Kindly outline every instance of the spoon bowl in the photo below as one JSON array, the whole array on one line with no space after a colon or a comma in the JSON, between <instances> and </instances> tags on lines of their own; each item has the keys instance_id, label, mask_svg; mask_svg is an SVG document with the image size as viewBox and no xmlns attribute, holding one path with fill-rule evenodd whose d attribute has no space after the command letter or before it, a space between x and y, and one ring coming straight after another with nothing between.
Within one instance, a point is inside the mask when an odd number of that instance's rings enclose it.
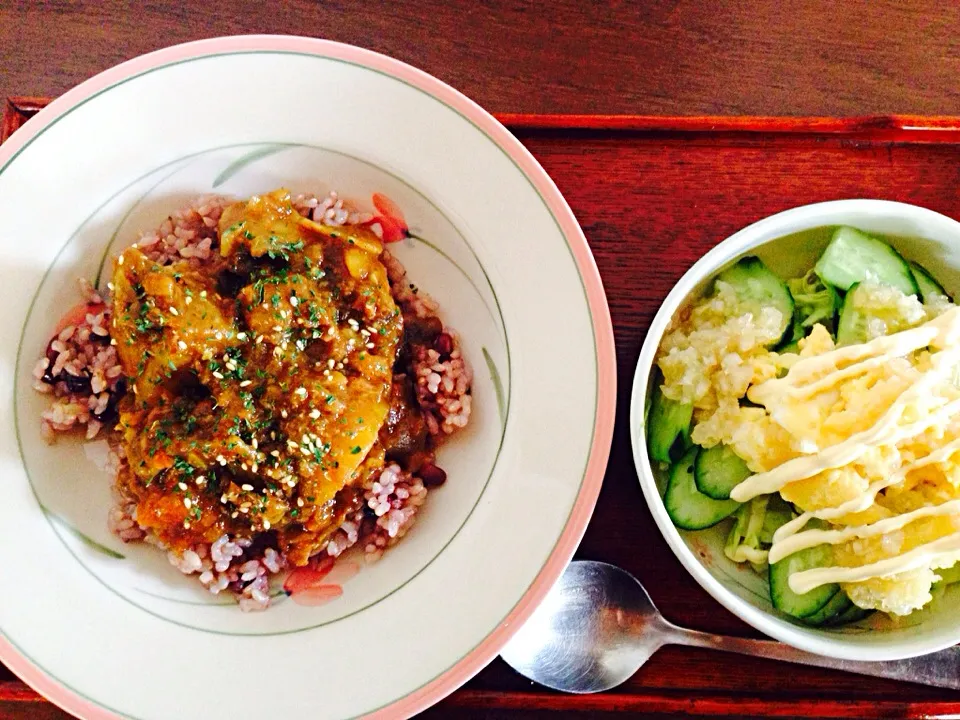
<instances>
[{"instance_id":1,"label":"spoon bowl","mask_svg":"<svg viewBox=\"0 0 960 720\"><path fill-rule=\"evenodd\" d=\"M502 654L503 659L520 673L547 687L574 693L591 693L606 690L621 684L636 672L663 643L668 626L643 588L634 577L622 569L604 563L579 561L571 564L531 618L516 634Z\"/></svg>"}]
</instances>

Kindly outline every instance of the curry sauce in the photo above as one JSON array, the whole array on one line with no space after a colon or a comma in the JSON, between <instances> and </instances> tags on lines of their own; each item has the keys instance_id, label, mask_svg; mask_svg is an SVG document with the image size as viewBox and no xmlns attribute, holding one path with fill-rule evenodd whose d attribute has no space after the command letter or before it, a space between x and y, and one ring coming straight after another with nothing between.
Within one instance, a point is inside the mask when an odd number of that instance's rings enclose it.
<instances>
[{"instance_id":1,"label":"curry sauce","mask_svg":"<svg viewBox=\"0 0 960 720\"><path fill-rule=\"evenodd\" d=\"M161 266L132 246L114 262L111 333L129 388L118 404L118 427L126 460L118 480L119 489L137 505L137 521L177 552L222 536L260 537L283 552L291 563L299 566L320 549L346 513L359 506L362 481L382 469L386 454L421 446L425 435L415 398L393 370L403 334L403 318L391 294L378 237L362 227L338 228L315 223L296 212L286 191L280 190L228 206L220 219L218 256L200 269L184 260Z\"/></svg>"}]
</instances>

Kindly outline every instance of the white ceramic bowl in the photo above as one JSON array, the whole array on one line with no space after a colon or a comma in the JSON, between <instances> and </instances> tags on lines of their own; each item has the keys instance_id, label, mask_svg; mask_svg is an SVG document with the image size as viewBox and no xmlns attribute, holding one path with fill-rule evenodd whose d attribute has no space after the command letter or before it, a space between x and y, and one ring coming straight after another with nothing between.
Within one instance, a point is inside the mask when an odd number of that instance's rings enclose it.
<instances>
[{"instance_id":1,"label":"white ceramic bowl","mask_svg":"<svg viewBox=\"0 0 960 720\"><path fill-rule=\"evenodd\" d=\"M191 43L141 57L97 76L56 101L0 147L0 278L6 310L0 323L0 402L13 412L0 413L0 466L4 478L0 547L6 591L0 597L0 659L50 699L82 718L190 718L407 716L451 692L491 660L551 587L576 548L597 499L612 435L616 376L611 323L600 279L585 239L559 192L529 153L493 118L456 91L407 65L358 48L301 37L236 37ZM471 426L440 451L449 482L431 494L416 524L397 546L342 585L343 595L318 608L283 600L265 612L246 614L178 573L151 546L123 545L106 530L110 480L99 467L104 448L63 440L50 447L40 437L39 415L47 401L31 389L31 369L63 310L77 301L76 277L96 277L105 256L155 226L187 199L210 191L242 197L284 185L295 191L337 191L367 205L374 190L393 198L420 239L392 246L416 283L440 301L445 321L459 331L475 375Z\"/></svg>"},{"instance_id":2,"label":"white ceramic bowl","mask_svg":"<svg viewBox=\"0 0 960 720\"><path fill-rule=\"evenodd\" d=\"M820 203L792 209L767 218L741 230L712 249L683 276L665 300L647 332L636 370L632 392L630 423L634 458L643 492L656 523L678 559L705 590L730 611L765 634L796 647L826 656L859 660L890 660L926 654L960 642L960 597L953 588L927 608L896 622L877 612L866 625L834 630L807 628L775 610L769 601L767 579L728 560L722 552L727 528L720 526L697 532L678 531L667 514L661 496L664 478L652 469L645 441L644 410L651 388L650 378L656 351L670 320L685 304L700 296L717 273L746 254L756 255L782 277L797 276L812 267L827 241L811 242L789 236L802 231L832 225L850 225L864 230L909 238L895 243L904 255L932 269L949 291L960 289L960 223L928 209L890 201L856 199Z\"/></svg>"}]
</instances>

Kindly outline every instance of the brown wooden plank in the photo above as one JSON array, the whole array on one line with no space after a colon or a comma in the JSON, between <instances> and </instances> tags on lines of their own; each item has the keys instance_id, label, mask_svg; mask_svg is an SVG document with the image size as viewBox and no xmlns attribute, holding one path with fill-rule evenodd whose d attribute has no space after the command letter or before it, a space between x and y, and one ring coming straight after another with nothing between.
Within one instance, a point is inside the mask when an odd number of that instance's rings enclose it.
<instances>
[{"instance_id":1,"label":"brown wooden plank","mask_svg":"<svg viewBox=\"0 0 960 720\"><path fill-rule=\"evenodd\" d=\"M413 64L454 85L489 109L502 112L694 115L859 115L904 112L935 114L960 112L960 38L960 4L938 0L851 0L825 3L821 0L730 0L706 5L699 0L647 0L607 2L508 0L456 3L439 0L399 0L387 4L357 0L288 0L281 4L247 0L123 2L116 0L22 0L0 3L0 98L19 92L54 96L118 62L174 43L214 36L245 33L304 34L344 41L383 52Z\"/></svg>"}]
</instances>

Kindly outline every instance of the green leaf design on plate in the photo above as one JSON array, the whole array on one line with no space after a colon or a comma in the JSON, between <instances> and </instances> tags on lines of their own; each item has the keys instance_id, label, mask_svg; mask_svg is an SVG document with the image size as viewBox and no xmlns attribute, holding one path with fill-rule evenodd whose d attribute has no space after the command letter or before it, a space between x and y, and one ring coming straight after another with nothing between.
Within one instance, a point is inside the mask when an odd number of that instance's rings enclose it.
<instances>
[{"instance_id":1,"label":"green leaf design on plate","mask_svg":"<svg viewBox=\"0 0 960 720\"><path fill-rule=\"evenodd\" d=\"M181 599L158 594L139 588L133 588L138 592L153 598L177 604L212 607L238 607L238 602L234 596L224 597L211 594L211 599L207 601ZM288 597L286 593L281 589L272 591L269 595L271 599L271 606L277 605Z\"/></svg>"},{"instance_id":2,"label":"green leaf design on plate","mask_svg":"<svg viewBox=\"0 0 960 720\"><path fill-rule=\"evenodd\" d=\"M212 187L217 188L226 182L244 168L252 163L288 148L296 146L292 143L275 143L262 146L249 152L230 163L213 181Z\"/></svg>"},{"instance_id":3,"label":"green leaf design on plate","mask_svg":"<svg viewBox=\"0 0 960 720\"><path fill-rule=\"evenodd\" d=\"M139 205L162 183L181 170L182 166L178 163L170 172L165 174L145 191L128 209L117 225L103 251L93 283L94 287L100 289L100 285L104 269L111 251L118 236L121 228Z\"/></svg>"},{"instance_id":4,"label":"green leaf design on plate","mask_svg":"<svg viewBox=\"0 0 960 720\"><path fill-rule=\"evenodd\" d=\"M408 233L408 239L417 242L434 251L455 267L471 285L484 305L493 320L496 324L496 315L487 303L483 293L468 272L461 267L452 257L437 245L416 234Z\"/></svg>"},{"instance_id":5,"label":"green leaf design on plate","mask_svg":"<svg viewBox=\"0 0 960 720\"><path fill-rule=\"evenodd\" d=\"M124 555L94 540L71 525L58 515L41 505L41 508L46 515L54 520L68 531L84 544L93 550L114 559L122 560L126 558Z\"/></svg>"},{"instance_id":6,"label":"green leaf design on plate","mask_svg":"<svg viewBox=\"0 0 960 720\"><path fill-rule=\"evenodd\" d=\"M498 370L491 356L486 347L482 347L482 352L493 382L497 399L498 411L502 427L505 423L505 396L500 375Z\"/></svg>"}]
</instances>

